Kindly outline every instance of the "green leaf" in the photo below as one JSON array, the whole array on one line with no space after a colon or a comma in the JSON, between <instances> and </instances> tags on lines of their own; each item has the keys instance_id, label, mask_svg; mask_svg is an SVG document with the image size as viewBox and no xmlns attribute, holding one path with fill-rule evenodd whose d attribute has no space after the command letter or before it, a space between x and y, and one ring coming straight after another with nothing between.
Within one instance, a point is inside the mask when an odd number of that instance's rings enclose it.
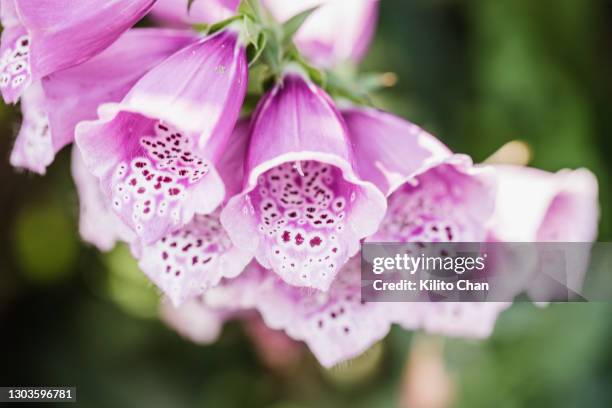
<instances>
[{"instance_id":1,"label":"green leaf","mask_svg":"<svg viewBox=\"0 0 612 408\"><path fill-rule=\"evenodd\" d=\"M272 28L267 28L262 31L266 37L266 45L263 50L263 56L266 62L269 66L274 75L280 74L282 65L283 57L283 50L278 40L278 35Z\"/></svg>"},{"instance_id":2,"label":"green leaf","mask_svg":"<svg viewBox=\"0 0 612 408\"><path fill-rule=\"evenodd\" d=\"M210 27L208 24L200 23L196 23L198 24L193 24L192 27L197 32L206 34L209 31Z\"/></svg>"},{"instance_id":3,"label":"green leaf","mask_svg":"<svg viewBox=\"0 0 612 408\"><path fill-rule=\"evenodd\" d=\"M256 46L258 41L258 37L261 30L260 25L256 24L252 19L247 16L242 16L243 24L243 36L245 36L248 43Z\"/></svg>"},{"instance_id":4,"label":"green leaf","mask_svg":"<svg viewBox=\"0 0 612 408\"><path fill-rule=\"evenodd\" d=\"M309 64L302 64L302 65L305 69L310 77L315 83L324 88L326 87L327 83L327 74L323 71Z\"/></svg>"},{"instance_id":5,"label":"green leaf","mask_svg":"<svg viewBox=\"0 0 612 408\"><path fill-rule=\"evenodd\" d=\"M237 15L216 23L209 26L209 28L207 32L208 34L212 34L221 30L230 24L235 21L241 20L244 17L240 15Z\"/></svg>"},{"instance_id":6,"label":"green leaf","mask_svg":"<svg viewBox=\"0 0 612 408\"><path fill-rule=\"evenodd\" d=\"M346 81L339 76L332 73L328 73L327 78L326 89L332 97L346 99L354 103L361 105L365 105L372 106L372 101L366 91L360 85L357 81Z\"/></svg>"},{"instance_id":7,"label":"green leaf","mask_svg":"<svg viewBox=\"0 0 612 408\"><path fill-rule=\"evenodd\" d=\"M251 44L247 49L249 64L249 69L259 60L263 53L266 47L267 43L267 36L264 32L260 32L256 42Z\"/></svg>"},{"instance_id":8,"label":"green leaf","mask_svg":"<svg viewBox=\"0 0 612 408\"><path fill-rule=\"evenodd\" d=\"M318 7L318 6L306 10L298 14L290 19L282 25L283 35L283 42L289 42L305 21Z\"/></svg>"},{"instance_id":9,"label":"green leaf","mask_svg":"<svg viewBox=\"0 0 612 408\"><path fill-rule=\"evenodd\" d=\"M238 9L237 10L238 14L245 16L247 16L253 20L258 21L258 8L249 0L242 0L239 5Z\"/></svg>"}]
</instances>

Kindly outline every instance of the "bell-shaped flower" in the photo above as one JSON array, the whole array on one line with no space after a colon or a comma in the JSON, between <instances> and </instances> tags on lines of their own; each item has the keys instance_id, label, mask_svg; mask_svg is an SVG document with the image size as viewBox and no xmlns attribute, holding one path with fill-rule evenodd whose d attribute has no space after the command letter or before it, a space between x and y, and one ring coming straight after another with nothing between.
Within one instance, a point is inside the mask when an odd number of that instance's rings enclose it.
<instances>
[{"instance_id":1,"label":"bell-shaped flower","mask_svg":"<svg viewBox=\"0 0 612 408\"><path fill-rule=\"evenodd\" d=\"M476 242L483 241L486 236L486 225L493 213L495 196L495 181L491 171L472 167L472 162L467 156L453 155L442 143L419 127L390 114L372 109L354 108L343 111L360 169L361 174L367 179L375 183L388 197L388 210L381 228L367 240L382 242L442 242L457 241Z\"/></svg>"},{"instance_id":2,"label":"bell-shaped flower","mask_svg":"<svg viewBox=\"0 0 612 408\"><path fill-rule=\"evenodd\" d=\"M392 114L372 108L356 107L342 109L342 115L346 122L355 152L358 158L357 162L362 173L373 182L388 196L403 184L413 175L419 174L452 158L453 153L439 140L418 126Z\"/></svg>"},{"instance_id":3,"label":"bell-shaped flower","mask_svg":"<svg viewBox=\"0 0 612 408\"><path fill-rule=\"evenodd\" d=\"M191 222L195 214L211 214L219 205L225 196L223 183L215 167L232 133L245 95L248 77L245 47L239 34L232 26L183 48L159 64L138 81L120 103L103 105L99 108L99 120L79 123L76 132L76 140L87 166L100 181L105 196L122 220L133 229L144 244L150 244Z\"/></svg>"},{"instance_id":4,"label":"bell-shaped flower","mask_svg":"<svg viewBox=\"0 0 612 408\"><path fill-rule=\"evenodd\" d=\"M487 238L487 227L494 211L496 192L496 180L491 168L474 168L469 157L452 154L442 143L419 127L393 115L372 109L354 108L343 112L362 174L388 195L388 210L379 230L366 240L370 242L428 243L433 242L482 242ZM451 335L481 337L489 335L500 312L508 307L510 303L394 303L391 313L392 321L407 329L414 330L421 328L427 331Z\"/></svg>"},{"instance_id":5,"label":"bell-shaped flower","mask_svg":"<svg viewBox=\"0 0 612 408\"><path fill-rule=\"evenodd\" d=\"M134 244L133 251L139 259L139 266L145 273L163 292L177 306L203 293L208 289L219 284L222 278L233 278L240 274L252 258L252 254L235 247L221 225L219 219L220 208L208 215L196 214L192 221L183 227L165 236L158 241L148 245ZM248 143L248 121L240 121L234 131L230 144L221 158L217 167L229 194L240 192L242 180L242 167Z\"/></svg>"},{"instance_id":6,"label":"bell-shaped flower","mask_svg":"<svg viewBox=\"0 0 612 408\"><path fill-rule=\"evenodd\" d=\"M511 242L590 242L596 240L599 215L598 198L598 184L594 175L585 168L573 171L565 170L555 173L551 173L537 169L506 165L494 165L498 183L496 205L491 228L492 240Z\"/></svg>"},{"instance_id":7,"label":"bell-shaped flower","mask_svg":"<svg viewBox=\"0 0 612 408\"><path fill-rule=\"evenodd\" d=\"M376 231L386 208L384 196L374 185L361 179L353 166L353 154L344 122L328 96L300 73L289 70L281 81L260 102L251 125L251 139L245 165L245 178L243 191L231 199L220 215L222 223L235 245L254 254L263 266L272 269L289 284L327 290L342 265L359 250L359 240Z\"/></svg>"},{"instance_id":8,"label":"bell-shaped flower","mask_svg":"<svg viewBox=\"0 0 612 408\"><path fill-rule=\"evenodd\" d=\"M520 255L501 259L506 263L500 263L499 267L513 272L513 280L517 281L518 276L515 270L520 269L524 274L528 294L536 301L543 302L553 299L559 291L559 283L563 283L571 292L580 293L586 272L590 263L591 242L596 239L599 215L597 178L587 169L563 170L556 173L551 173L533 168L505 165L495 165L498 185L495 211L490 227L489 240L493 242L511 242L501 248L510 255L519 250ZM566 258L565 268L561 271L542 269L543 260L551 250L563 250L572 254ZM551 245L516 245L515 242L523 243L532 242L556 242L561 244Z\"/></svg>"},{"instance_id":9,"label":"bell-shaped flower","mask_svg":"<svg viewBox=\"0 0 612 408\"><path fill-rule=\"evenodd\" d=\"M495 195L495 186L490 172L471 167L471 162L467 157L457 156L446 162L409 178L388 196L388 210L380 230L369 239L373 242L481 242L485 240L487 232L486 226L493 212Z\"/></svg>"},{"instance_id":10,"label":"bell-shaped flower","mask_svg":"<svg viewBox=\"0 0 612 408\"><path fill-rule=\"evenodd\" d=\"M155 20L166 25L176 27L183 27L195 24L212 24L226 19L234 15L241 0L194 0L188 8L188 0L157 0L154 6L151 10L151 14Z\"/></svg>"},{"instance_id":11,"label":"bell-shaped flower","mask_svg":"<svg viewBox=\"0 0 612 408\"><path fill-rule=\"evenodd\" d=\"M84 63L50 75L32 84L25 92L21 100L23 117L23 123L11 155L11 165L44 174L47 166L51 163L59 150L74 140L75 125L84 120L96 119L98 106L104 103L120 101L130 89L145 73L182 47L195 41L197 37L192 32L161 29L134 29L127 32L103 52Z\"/></svg>"},{"instance_id":12,"label":"bell-shaped flower","mask_svg":"<svg viewBox=\"0 0 612 408\"><path fill-rule=\"evenodd\" d=\"M263 0L263 4L278 21L284 22L296 15L313 7L318 7L306 20L294 36L294 41L299 50L312 62L323 67L329 67L345 61L358 62L365 56L375 32L378 15L379 0L351 0L349 5L345 0Z\"/></svg>"},{"instance_id":13,"label":"bell-shaped flower","mask_svg":"<svg viewBox=\"0 0 612 408\"><path fill-rule=\"evenodd\" d=\"M22 93L31 83L39 80L48 75L84 62L110 46L120 35L131 27L147 13L156 0L1 0L0 11L3 28L0 50L0 87L4 100L8 103L16 102Z\"/></svg>"}]
</instances>

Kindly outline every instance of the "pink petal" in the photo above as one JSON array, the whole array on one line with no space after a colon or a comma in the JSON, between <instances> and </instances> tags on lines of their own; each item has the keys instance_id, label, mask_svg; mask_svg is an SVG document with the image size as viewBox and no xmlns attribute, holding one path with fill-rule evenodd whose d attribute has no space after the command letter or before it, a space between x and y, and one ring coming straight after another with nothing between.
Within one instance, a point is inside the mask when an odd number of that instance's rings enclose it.
<instances>
[{"instance_id":1,"label":"pink petal","mask_svg":"<svg viewBox=\"0 0 612 408\"><path fill-rule=\"evenodd\" d=\"M398 324L409 330L422 330L443 335L480 338L490 335L497 317L511 303L403 303L361 302L360 257L355 257L348 261L327 292L308 290L286 284L277 275L255 263L250 264L239 278L228 280L204 294L204 303L210 308L223 310L229 307L235 310L258 310L268 328L282 331L295 340L304 341L322 365L329 367L358 356L387 335L392 324Z\"/></svg>"},{"instance_id":2,"label":"pink petal","mask_svg":"<svg viewBox=\"0 0 612 408\"><path fill-rule=\"evenodd\" d=\"M353 144L358 165L362 176L376 184L379 189L388 195L416 175L449 159L452 155L451 151L437 139L419 127L396 116L385 112L367 108L350 108L342 112L348 127L351 140Z\"/></svg>"},{"instance_id":3,"label":"pink petal","mask_svg":"<svg viewBox=\"0 0 612 408\"><path fill-rule=\"evenodd\" d=\"M483 242L487 235L486 226L493 214L495 194L495 185L490 170L471 168L471 162L465 156L454 156L446 162L433 167L420 174L415 175L403 184L396 188L388 198L388 210L379 230L367 240L374 242Z\"/></svg>"},{"instance_id":4,"label":"pink petal","mask_svg":"<svg viewBox=\"0 0 612 408\"><path fill-rule=\"evenodd\" d=\"M239 4L239 0L195 0L188 11L187 0L158 0L151 11L151 15L158 21L170 26L179 27L189 26L195 24L212 24L226 19L234 15Z\"/></svg>"},{"instance_id":5,"label":"pink petal","mask_svg":"<svg viewBox=\"0 0 612 408\"><path fill-rule=\"evenodd\" d=\"M590 242L596 239L599 214L597 181L594 175L586 169L572 171L564 170L557 173L549 173L538 169L510 166L495 166L498 182L496 207L491 228L492 233L497 240L512 242L552 241L573 242Z\"/></svg>"},{"instance_id":6,"label":"pink petal","mask_svg":"<svg viewBox=\"0 0 612 408\"><path fill-rule=\"evenodd\" d=\"M80 121L95 119L98 106L103 103L119 101L142 75L177 49L194 40L195 36L191 32L149 29L136 29L128 32L109 48L84 64L55 73L43 79L42 83L36 82L29 87L22 100L23 125L19 134L11 158L12 165L25 168L40 174L44 174L48 165L52 162L57 152L65 146L73 141L75 127Z\"/></svg>"},{"instance_id":7,"label":"pink petal","mask_svg":"<svg viewBox=\"0 0 612 408\"><path fill-rule=\"evenodd\" d=\"M16 7L22 23L26 27L31 40L31 53L30 58L32 74L36 80L52 73L81 63L101 52L145 15L154 4L154 0L83 0L76 2L72 0L16 0Z\"/></svg>"},{"instance_id":8,"label":"pink petal","mask_svg":"<svg viewBox=\"0 0 612 408\"><path fill-rule=\"evenodd\" d=\"M156 243L142 247L139 263L140 267L147 275L165 294L177 306L191 298L200 295L210 288L219 284L222 278L232 278L238 276L253 257L234 247L219 222L219 216L218 211L208 215L196 215L190 223L181 229L164 237Z\"/></svg>"},{"instance_id":9,"label":"pink petal","mask_svg":"<svg viewBox=\"0 0 612 408\"><path fill-rule=\"evenodd\" d=\"M376 163L376 155L380 158L380 172L372 172L391 192L388 201L389 208L378 232L366 240L373 242L483 242L487 235L486 226L494 211L495 184L490 171L472 168L470 160L462 156L455 156L445 159L446 149L439 150L433 138L415 127L414 138L424 138L425 142L420 144L426 148L419 150L419 144L413 143L412 154L418 165L414 170L410 164L401 161L402 152L411 157L402 147L409 147L411 143L404 144L383 132L373 133L372 136L380 136L380 140L365 163ZM498 315L509 303L398 303L393 304L390 313L394 322L409 330L422 329L429 332L453 336L484 337L490 335ZM399 148L395 152L391 148L394 142ZM395 134L410 135L404 131ZM357 121L352 128L357 129ZM437 155L430 152L442 153ZM395 178L388 175L395 174Z\"/></svg>"},{"instance_id":10,"label":"pink petal","mask_svg":"<svg viewBox=\"0 0 612 408\"><path fill-rule=\"evenodd\" d=\"M497 195L496 208L491 227L490 239L494 241L523 242L575 242L590 243L596 239L599 215L598 194L598 184L594 175L585 168L573 171L565 170L555 173L551 173L536 169L513 166L495 166L499 186ZM589 245L579 245L574 247L573 256L568 258L566 268L568 273L563 283L574 292L580 292L590 260ZM533 299L543 301L554 298L556 292L555 285L551 285L549 276L537 273L531 277L526 290ZM522 254L519 260L525 264L521 270L538 272L537 263L529 263L526 255ZM533 247L536 262L542 255L539 251L540 247ZM541 249L546 251L546 246Z\"/></svg>"},{"instance_id":11,"label":"pink petal","mask_svg":"<svg viewBox=\"0 0 612 408\"><path fill-rule=\"evenodd\" d=\"M208 215L196 215L188 225L168 235L151 245L134 245L135 251L138 255L140 267L177 307L192 298L200 295L210 288L218 285L222 278L233 278L239 275L252 259L252 255L233 246L227 234L219 222L219 209ZM232 136L229 148L225 151L219 167L221 173L228 184L228 190L238 191L242 182L242 170L232 171L237 165L242 166L247 143L248 129L248 121L243 120L239 122Z\"/></svg>"},{"instance_id":12,"label":"pink petal","mask_svg":"<svg viewBox=\"0 0 612 408\"><path fill-rule=\"evenodd\" d=\"M101 181L104 193L122 219L135 231L145 244L150 244L189 223L195 213L208 214L215 210L224 198L224 188L215 166L233 130L246 91L247 79L245 52L234 31L223 31L182 49L160 64L138 81L121 103L102 106L99 111L100 120L81 123L77 128L77 141L88 166Z\"/></svg>"},{"instance_id":13,"label":"pink petal","mask_svg":"<svg viewBox=\"0 0 612 408\"><path fill-rule=\"evenodd\" d=\"M222 151L235 125L245 96L248 78L246 54L244 45L239 38L239 34L230 27L183 49L158 66L139 81L122 102L122 110L127 110L177 125L185 132L195 132L197 136L197 148L210 154L212 148L215 155Z\"/></svg>"},{"instance_id":14,"label":"pink petal","mask_svg":"<svg viewBox=\"0 0 612 408\"><path fill-rule=\"evenodd\" d=\"M0 0L0 22L4 30L21 24L17 11L15 7L15 0Z\"/></svg>"},{"instance_id":15,"label":"pink petal","mask_svg":"<svg viewBox=\"0 0 612 408\"><path fill-rule=\"evenodd\" d=\"M277 20L284 21L310 8L320 6L308 18L295 35L294 40L298 48L305 56L316 64L327 67L346 61L359 62L365 55L373 38L377 21L379 0L352 0L349 5L343 0L264 0L263 3Z\"/></svg>"},{"instance_id":16,"label":"pink petal","mask_svg":"<svg viewBox=\"0 0 612 408\"><path fill-rule=\"evenodd\" d=\"M118 217L107 204L96 178L86 167L78 149L75 146L72 151L72 174L76 185L79 198L79 232L83 240L94 245L101 251L110 251L118 241L128 242L132 242L134 238L134 234Z\"/></svg>"},{"instance_id":17,"label":"pink petal","mask_svg":"<svg viewBox=\"0 0 612 408\"><path fill-rule=\"evenodd\" d=\"M224 323L230 314L222 310L209 308L200 299L194 299L189 302L185 303L178 307L174 306L170 301L162 301L161 306L161 316L168 326L174 329L182 336L198 344L210 344L217 340L221 332Z\"/></svg>"},{"instance_id":18,"label":"pink petal","mask_svg":"<svg viewBox=\"0 0 612 408\"><path fill-rule=\"evenodd\" d=\"M47 103L41 86L38 82L29 87L24 94L22 100L22 110L23 122L11 153L10 160L11 165L17 167L25 168L39 174L45 174L47 166L53 161L55 154L53 146L52 134L47 113Z\"/></svg>"},{"instance_id":19,"label":"pink petal","mask_svg":"<svg viewBox=\"0 0 612 408\"><path fill-rule=\"evenodd\" d=\"M142 76L179 49L195 41L196 37L192 32L157 29L134 29L129 31L103 52L85 63L69 69L54 73L42 80L52 132L53 146L55 153L74 140L74 131L77 124L85 120L94 120L97 116L98 106L104 103L119 102Z\"/></svg>"},{"instance_id":20,"label":"pink petal","mask_svg":"<svg viewBox=\"0 0 612 408\"><path fill-rule=\"evenodd\" d=\"M322 365L329 367L361 354L388 333L391 323L388 318L389 303L360 303L360 281L359 258L353 258L346 265L326 293L316 290L308 291L285 283L274 274L253 263L241 277L211 291L206 296L207 303L214 307L221 307L230 302L242 308L254 308L260 312L265 323L272 329L285 331L289 337L305 342Z\"/></svg>"},{"instance_id":21,"label":"pink petal","mask_svg":"<svg viewBox=\"0 0 612 408\"><path fill-rule=\"evenodd\" d=\"M0 11L3 28L0 47L0 90L6 103L13 103L17 102L20 96L32 81L32 71L30 65L31 41L27 30L21 23L15 9L14 0L2 0L0 3Z\"/></svg>"},{"instance_id":22,"label":"pink petal","mask_svg":"<svg viewBox=\"0 0 612 408\"><path fill-rule=\"evenodd\" d=\"M96 122L82 122L77 128L77 144L82 152L87 166L100 181L106 200L112 203L112 208L131 229L147 244L153 243L173 230L180 228L190 222L195 213L210 213L220 204L224 195L223 184L211 162L193 153L193 138L164 122L155 120L134 113L122 112L109 119L103 118ZM165 152L171 143L177 151Z\"/></svg>"},{"instance_id":23,"label":"pink petal","mask_svg":"<svg viewBox=\"0 0 612 408\"><path fill-rule=\"evenodd\" d=\"M372 184L362 181L356 174L352 165L353 158L344 123L327 95L320 89L297 74L290 73L260 102L251 127L251 139L245 169L246 181L242 193L232 198L221 214L222 223L236 246L255 254L260 264L271 268L290 284L327 290L338 271L347 260L359 250L359 239L371 234L377 229L386 207L383 195Z\"/></svg>"},{"instance_id":24,"label":"pink petal","mask_svg":"<svg viewBox=\"0 0 612 408\"><path fill-rule=\"evenodd\" d=\"M249 145L249 135L250 118L245 118L238 121L227 146L220 158L217 167L220 175L225 185L226 195L226 199L228 200L235 195L240 193L242 188L244 171L244 164L246 157L247 149Z\"/></svg>"}]
</instances>

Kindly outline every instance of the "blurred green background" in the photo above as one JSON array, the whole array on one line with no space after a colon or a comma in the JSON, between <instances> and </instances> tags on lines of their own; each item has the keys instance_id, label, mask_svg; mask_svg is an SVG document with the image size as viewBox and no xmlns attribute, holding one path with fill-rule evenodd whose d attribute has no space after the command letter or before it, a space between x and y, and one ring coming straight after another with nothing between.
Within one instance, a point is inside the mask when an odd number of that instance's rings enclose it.
<instances>
[{"instance_id":1,"label":"blurred green background","mask_svg":"<svg viewBox=\"0 0 612 408\"><path fill-rule=\"evenodd\" d=\"M77 200L69 169L69 151L63 151L45 178L17 172L8 166L8 156L20 120L17 108L1 106L0 111L0 187L0 335L3 343L0 364L0 385L77 385L80 405L91 407L393 407L403 403L418 408L457 407L546 407L612 407L612 307L608 304L560 304L541 309L525 303L517 304L499 319L494 335L486 341L438 339L396 330L381 344L357 360L330 370L321 369L309 354L281 368L269 365L239 323L229 324L216 344L204 348L188 343L156 319L157 293L138 271L122 246L106 256L79 242L77 235ZM598 175L601 191L602 218L600 240L612 240L611 182L612 162L612 1L600 0L382 0L380 24L374 46L363 66L364 70L397 72L399 83L375 97L380 106L409 118L440 137L454 149L482 161L507 141L521 139L531 146L534 166L550 170L586 166Z\"/></svg>"}]
</instances>

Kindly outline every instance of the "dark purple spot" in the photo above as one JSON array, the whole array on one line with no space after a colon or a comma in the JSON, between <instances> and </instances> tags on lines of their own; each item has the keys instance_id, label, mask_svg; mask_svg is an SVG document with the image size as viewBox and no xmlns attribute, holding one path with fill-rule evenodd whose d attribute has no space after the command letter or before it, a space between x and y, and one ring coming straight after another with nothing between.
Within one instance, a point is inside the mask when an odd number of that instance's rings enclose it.
<instances>
[{"instance_id":1,"label":"dark purple spot","mask_svg":"<svg viewBox=\"0 0 612 408\"><path fill-rule=\"evenodd\" d=\"M314 248L315 247L321 245L322 241L320 237L316 236L309 241L310 246Z\"/></svg>"}]
</instances>

